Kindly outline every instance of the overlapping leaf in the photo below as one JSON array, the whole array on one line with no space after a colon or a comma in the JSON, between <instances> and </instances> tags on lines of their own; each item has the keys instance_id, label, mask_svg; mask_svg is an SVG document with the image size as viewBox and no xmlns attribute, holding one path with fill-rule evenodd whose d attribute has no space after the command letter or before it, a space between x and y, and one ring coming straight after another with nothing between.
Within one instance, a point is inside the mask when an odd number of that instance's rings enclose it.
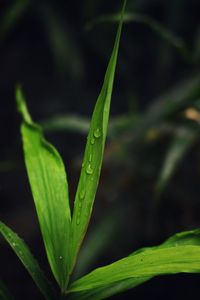
<instances>
[{"instance_id":1,"label":"overlapping leaf","mask_svg":"<svg viewBox=\"0 0 200 300\"><path fill-rule=\"evenodd\" d=\"M46 250L49 262L53 273L62 290L66 287L68 279L68 274L69 266L68 262L69 256L69 246L70 226L71 218L68 195L68 189L65 170L61 157L54 147L44 139L41 129L37 124L33 123L29 114L22 94L20 89L17 90L17 96L18 108L22 115L24 120L22 124L21 129L26 166L33 196L41 229Z\"/></svg>"},{"instance_id":2,"label":"overlapping leaf","mask_svg":"<svg viewBox=\"0 0 200 300\"><path fill-rule=\"evenodd\" d=\"M50 284L47 280L40 268L39 264L38 263L31 253L29 249L23 240L8 227L4 224L5 223L0 222L0 233L9 244L10 245L25 267L40 290L45 297L46 299L50 300L56 299L52 288ZM1 292L6 297L8 297L9 293L4 289L1 290L0 294L1 296ZM12 299L11 295L10 298L4 298L7 299ZM5 299L3 298L0 297L0 299Z\"/></svg>"},{"instance_id":3,"label":"overlapping leaf","mask_svg":"<svg viewBox=\"0 0 200 300\"><path fill-rule=\"evenodd\" d=\"M110 265L97 269L73 283L70 288L69 291L70 300L93 300L104 299L108 297L131 288L133 288L158 275L171 274L183 272L196 273L200 273L200 229L196 230L180 233L173 236L159 246L139 249L129 256Z\"/></svg>"}]
</instances>

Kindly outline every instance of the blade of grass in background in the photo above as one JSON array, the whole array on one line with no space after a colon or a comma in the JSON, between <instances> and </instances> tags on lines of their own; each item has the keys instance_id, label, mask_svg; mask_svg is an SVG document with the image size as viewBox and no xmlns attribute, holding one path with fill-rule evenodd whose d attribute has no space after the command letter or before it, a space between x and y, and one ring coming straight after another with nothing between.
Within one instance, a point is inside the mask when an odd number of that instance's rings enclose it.
<instances>
[{"instance_id":1,"label":"blade of grass in background","mask_svg":"<svg viewBox=\"0 0 200 300\"><path fill-rule=\"evenodd\" d=\"M121 18L117 33L113 50L105 76L104 82L94 110L92 118L85 151L81 173L75 198L72 222L72 231L71 254L71 272L73 269L80 246L85 235L90 218L93 206L95 196L98 184L102 162L107 131L111 97L118 53L120 39L122 27L124 9L125 11L126 0L125 0L122 11Z\"/></svg>"},{"instance_id":2,"label":"blade of grass in background","mask_svg":"<svg viewBox=\"0 0 200 300\"><path fill-rule=\"evenodd\" d=\"M0 299L3 300L14 300L14 298L11 294L10 292L2 281L0 279Z\"/></svg>"},{"instance_id":3,"label":"blade of grass in background","mask_svg":"<svg viewBox=\"0 0 200 300\"><path fill-rule=\"evenodd\" d=\"M66 286L68 281L69 263L69 245L71 216L69 204L68 187L64 165L60 156L54 147L45 140L41 129L37 124L33 123L27 109L21 90L18 88L16 93L18 108L23 118L21 129L26 167L35 204L39 221L48 258L52 271L58 283L63 290Z\"/></svg>"},{"instance_id":4,"label":"blade of grass in background","mask_svg":"<svg viewBox=\"0 0 200 300\"><path fill-rule=\"evenodd\" d=\"M89 270L91 270L92 265L93 265L103 251L109 247L113 241L118 228L122 224L119 221L119 216L121 211L125 212L121 206L119 212L119 208L115 211L108 215L103 218L100 224L96 225L93 230L89 235L86 240L79 254L74 276L77 278L84 274Z\"/></svg>"},{"instance_id":5,"label":"blade of grass in background","mask_svg":"<svg viewBox=\"0 0 200 300\"><path fill-rule=\"evenodd\" d=\"M190 130L186 128L178 128L180 129L176 130L175 135L168 150L167 151L161 171L156 186L155 192L156 192L155 196L157 202L159 200L163 192L177 168L180 163L184 157L190 147L191 147L198 137L199 133L195 130Z\"/></svg>"},{"instance_id":6,"label":"blade of grass in background","mask_svg":"<svg viewBox=\"0 0 200 300\"><path fill-rule=\"evenodd\" d=\"M195 105L200 96L200 76L198 73L196 76L192 76L189 78L179 83L176 87L171 89L156 99L152 101L152 103L146 111L136 120L131 116L127 115L116 117L109 122L108 136L112 137L117 136L119 132L121 140L127 136L130 141L137 139L141 139L147 130L153 126L154 127L159 124L164 122L166 118L172 117L178 112L189 105ZM89 126L89 120L78 116L63 115L47 120L43 121L42 124L46 131L75 130L80 133L86 134L87 130ZM78 125L80 121L81 126Z\"/></svg>"},{"instance_id":7,"label":"blade of grass in background","mask_svg":"<svg viewBox=\"0 0 200 300\"><path fill-rule=\"evenodd\" d=\"M20 164L18 161L11 160L7 160L5 161L0 161L0 173L3 172L7 172L12 171L18 168L19 168Z\"/></svg>"},{"instance_id":8,"label":"blade of grass in background","mask_svg":"<svg viewBox=\"0 0 200 300\"><path fill-rule=\"evenodd\" d=\"M72 76L79 77L82 75L83 68L83 64L80 49L80 45L78 45L76 41L76 37L74 33L70 31L70 26L65 23L67 20L62 20L62 14L58 11L56 6L49 2L42 5L38 5L37 8L40 17L47 37L51 52L52 52L57 67L59 71L69 70Z\"/></svg>"},{"instance_id":9,"label":"blade of grass in background","mask_svg":"<svg viewBox=\"0 0 200 300\"><path fill-rule=\"evenodd\" d=\"M144 24L151 28L154 31L158 33L160 37L164 39L170 44L178 50L184 58L191 60L192 58L191 54L190 53L183 40L179 37L174 34L158 22L152 18L148 16L143 14L133 13L126 12L124 15L124 23L136 22ZM120 14L110 14L108 15L103 15L98 17L91 21L86 24L86 29L89 30L96 25L100 23L111 22L119 22L120 18Z\"/></svg>"},{"instance_id":10,"label":"blade of grass in background","mask_svg":"<svg viewBox=\"0 0 200 300\"><path fill-rule=\"evenodd\" d=\"M176 234L159 246L143 248L136 251L131 255L112 264L95 270L76 281L70 287L69 292L76 294L69 294L71 300L96 299L103 299L136 286L148 280L157 275L172 274L183 272L188 273L200 273L200 229L188 231Z\"/></svg>"},{"instance_id":11,"label":"blade of grass in background","mask_svg":"<svg viewBox=\"0 0 200 300\"><path fill-rule=\"evenodd\" d=\"M9 228L4 224L5 223L0 222L0 233L8 243L21 261L31 276L35 283L38 287L46 299L50 300L51 299L56 299L55 295L51 286L44 275L38 263L31 253L29 249L23 240ZM1 286L0 285L0 290L1 290ZM4 299L8 299L10 298L6 298Z\"/></svg>"},{"instance_id":12,"label":"blade of grass in background","mask_svg":"<svg viewBox=\"0 0 200 300\"><path fill-rule=\"evenodd\" d=\"M48 119L41 122L40 123L45 132L68 131L75 132L86 135L88 133L89 129L90 123L89 119L84 117L73 115L69 115L65 114L67 115L59 115ZM118 132L122 132L131 124L136 123L136 121L134 117L128 114L126 115L121 115L110 119L108 127L108 137L112 137L116 136L120 133Z\"/></svg>"},{"instance_id":13,"label":"blade of grass in background","mask_svg":"<svg viewBox=\"0 0 200 300\"><path fill-rule=\"evenodd\" d=\"M42 123L41 121L42 128L46 131L50 132L59 131L68 131L77 132L85 135L88 133L89 129L90 122L88 118L80 117L82 116L68 115L59 115L43 121Z\"/></svg>"},{"instance_id":14,"label":"blade of grass in background","mask_svg":"<svg viewBox=\"0 0 200 300\"><path fill-rule=\"evenodd\" d=\"M125 140L126 142L131 143L134 141L142 139L147 130L152 127L157 126L157 124L162 123L168 118L172 118L176 113L185 108L189 105L190 106L196 103L200 96L200 76L198 73L197 75L183 81L174 88L171 89L165 93L154 100L145 113L141 116L136 124L130 124L127 129L125 138L121 137L121 139Z\"/></svg>"},{"instance_id":15,"label":"blade of grass in background","mask_svg":"<svg viewBox=\"0 0 200 300\"><path fill-rule=\"evenodd\" d=\"M26 10L30 4L32 2L29 0L18 0L14 1L11 2L13 2L8 8L5 12L1 19L0 24L0 37L2 38L15 26L18 21L23 15Z\"/></svg>"}]
</instances>

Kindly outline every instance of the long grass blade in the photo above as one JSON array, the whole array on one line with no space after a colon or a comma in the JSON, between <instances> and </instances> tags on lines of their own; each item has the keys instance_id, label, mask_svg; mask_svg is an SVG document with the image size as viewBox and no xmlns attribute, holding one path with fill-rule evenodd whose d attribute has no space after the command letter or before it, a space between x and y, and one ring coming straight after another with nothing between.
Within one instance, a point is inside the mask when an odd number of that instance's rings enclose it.
<instances>
[{"instance_id":1,"label":"long grass blade","mask_svg":"<svg viewBox=\"0 0 200 300\"><path fill-rule=\"evenodd\" d=\"M167 152L156 186L156 192L155 196L157 201L159 200L163 192L174 173L176 171L179 164L184 157L189 148L191 147L197 138L198 134L197 130L193 130L185 128L180 128L176 131L175 135Z\"/></svg>"},{"instance_id":2,"label":"long grass blade","mask_svg":"<svg viewBox=\"0 0 200 300\"><path fill-rule=\"evenodd\" d=\"M46 299L51 300L56 299L54 292L52 287L44 275L38 263L31 253L29 249L25 243L21 238L2 222L0 222L0 233L8 243L21 261L42 293ZM13 299L11 298L4 298L7 299ZM4 288L4 292L5 294L5 290ZM2 288L1 290L3 292ZM1 296L1 291L0 293Z\"/></svg>"},{"instance_id":3,"label":"long grass blade","mask_svg":"<svg viewBox=\"0 0 200 300\"><path fill-rule=\"evenodd\" d=\"M68 279L68 274L69 266L68 262L69 256L69 248L70 228L71 216L69 204L68 189L64 165L60 156L54 147L45 140L40 127L32 121L31 117L28 112L21 90L18 87L16 97L17 95L18 108L22 115L23 121L21 129L26 167L39 221L48 259L53 273L62 290L66 287Z\"/></svg>"},{"instance_id":4,"label":"long grass blade","mask_svg":"<svg viewBox=\"0 0 200 300\"><path fill-rule=\"evenodd\" d=\"M153 277L158 275L179 273L182 272L187 272L191 273L200 272L200 229L189 231L176 234L159 246L143 248L133 252L130 256L123 259L108 266L97 269L73 283L72 284L69 290L69 300L92 300L105 299L111 296L135 287L149 280Z\"/></svg>"},{"instance_id":5,"label":"long grass blade","mask_svg":"<svg viewBox=\"0 0 200 300\"><path fill-rule=\"evenodd\" d=\"M72 232L71 255L71 272L75 263L76 257L83 239L88 225L92 210L99 179L102 162L107 131L111 97L118 53L120 39L122 27L122 17L125 9L126 1L124 2L121 19L118 29L113 50L106 73L102 89L96 103L92 118L85 151L81 173L74 203L74 208L72 222Z\"/></svg>"}]
</instances>

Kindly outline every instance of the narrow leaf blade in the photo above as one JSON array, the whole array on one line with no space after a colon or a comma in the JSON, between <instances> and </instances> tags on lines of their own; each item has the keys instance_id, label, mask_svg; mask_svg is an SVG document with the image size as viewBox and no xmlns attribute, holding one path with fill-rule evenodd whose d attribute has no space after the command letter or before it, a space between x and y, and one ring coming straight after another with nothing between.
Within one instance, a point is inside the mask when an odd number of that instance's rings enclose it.
<instances>
[{"instance_id":1,"label":"narrow leaf blade","mask_svg":"<svg viewBox=\"0 0 200 300\"><path fill-rule=\"evenodd\" d=\"M200 229L189 231L176 234L159 246L143 248L133 252L130 256L105 267L97 269L73 283L70 288L69 291L70 300L74 300L78 299L83 300L96 299L103 299L141 284L155 276L166 274L171 274L183 272L194 273L200 273Z\"/></svg>"},{"instance_id":2,"label":"narrow leaf blade","mask_svg":"<svg viewBox=\"0 0 200 300\"><path fill-rule=\"evenodd\" d=\"M38 263L31 253L29 249L25 243L21 238L2 222L0 222L0 233L8 243L21 261L42 293L45 297L47 299L56 299L55 296L54 292L50 284L44 275Z\"/></svg>"},{"instance_id":3,"label":"narrow leaf blade","mask_svg":"<svg viewBox=\"0 0 200 300\"><path fill-rule=\"evenodd\" d=\"M45 140L41 129L37 124L33 123L27 109L26 104L20 89L17 89L17 95L18 107L24 120L22 124L21 129L26 167L39 221L48 259L53 273L60 287L64 289L67 284L68 278L69 239L70 233L70 227L71 217L69 204L68 189L64 165L60 156L54 147Z\"/></svg>"},{"instance_id":4,"label":"narrow leaf blade","mask_svg":"<svg viewBox=\"0 0 200 300\"><path fill-rule=\"evenodd\" d=\"M185 128L178 128L166 154L166 155L156 186L156 200L159 200L161 195L166 187L171 178L176 170L179 164L185 155L188 150L193 144L198 136L198 132L196 130L192 130Z\"/></svg>"},{"instance_id":5,"label":"narrow leaf blade","mask_svg":"<svg viewBox=\"0 0 200 300\"><path fill-rule=\"evenodd\" d=\"M99 179L103 156L106 137L112 91L117 59L122 26L122 19L125 8L126 1L124 1L121 18L117 33L113 50L105 76L103 85L94 110L90 126L83 162L82 169L76 194L72 222L72 233L71 256L71 272L75 263L76 257L83 239L88 225L92 210Z\"/></svg>"}]
</instances>

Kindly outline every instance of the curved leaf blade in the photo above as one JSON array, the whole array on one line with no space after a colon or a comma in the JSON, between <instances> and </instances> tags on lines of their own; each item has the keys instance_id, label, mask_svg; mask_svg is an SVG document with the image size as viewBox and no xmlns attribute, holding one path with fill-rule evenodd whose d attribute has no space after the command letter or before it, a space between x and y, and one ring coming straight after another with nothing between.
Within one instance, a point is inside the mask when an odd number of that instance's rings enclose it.
<instances>
[{"instance_id":1,"label":"curved leaf blade","mask_svg":"<svg viewBox=\"0 0 200 300\"><path fill-rule=\"evenodd\" d=\"M94 110L91 122L84 155L82 168L79 181L74 204L74 208L72 222L72 233L71 256L71 264L70 271L72 272L75 263L76 257L85 234L88 225L92 210L95 196L98 185L102 163L107 130L110 106L112 92L117 59L122 26L123 21L122 21L126 3L126 0L125 0L122 11L121 20L118 29L113 50L105 76L103 85Z\"/></svg>"},{"instance_id":2,"label":"curved leaf blade","mask_svg":"<svg viewBox=\"0 0 200 300\"><path fill-rule=\"evenodd\" d=\"M31 276L35 283L38 287L46 299L51 300L56 299L54 292L52 287L44 275L38 263L23 240L15 233L8 227L3 223L0 220L0 233L8 243L21 261Z\"/></svg>"},{"instance_id":3,"label":"curved leaf blade","mask_svg":"<svg viewBox=\"0 0 200 300\"><path fill-rule=\"evenodd\" d=\"M171 237L162 244L158 246L143 248L133 252L130 256L105 267L97 269L73 283L70 288L69 291L70 300L74 300L78 299L82 300L99 299L103 299L136 286L145 282L158 275L179 273L182 272L187 272L191 273L200 272L200 229L179 233ZM95 282L98 276L99 283ZM121 277L121 271L123 274ZM114 278L115 276L119 278Z\"/></svg>"},{"instance_id":4,"label":"curved leaf blade","mask_svg":"<svg viewBox=\"0 0 200 300\"><path fill-rule=\"evenodd\" d=\"M32 121L27 109L21 90L18 87L16 97L17 95L18 108L22 115L23 119L21 130L26 167L33 196L44 242L49 263L53 273L58 283L63 290L66 286L68 281L68 275L69 265L68 261L69 257L69 244L70 232L71 216L69 204L68 188L64 164L59 154L53 146L45 140L40 127Z\"/></svg>"}]
</instances>

